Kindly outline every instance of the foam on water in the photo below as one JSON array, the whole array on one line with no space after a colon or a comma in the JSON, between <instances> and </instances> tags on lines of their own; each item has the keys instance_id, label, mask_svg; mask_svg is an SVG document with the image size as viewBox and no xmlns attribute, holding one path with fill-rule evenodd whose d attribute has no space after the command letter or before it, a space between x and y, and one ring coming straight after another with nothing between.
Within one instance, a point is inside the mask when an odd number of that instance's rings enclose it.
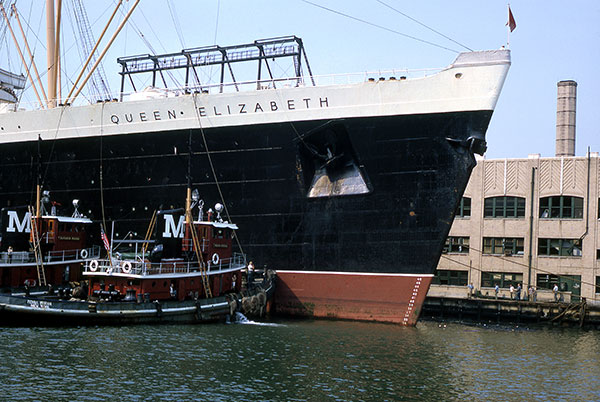
<instances>
[{"instance_id":1,"label":"foam on water","mask_svg":"<svg viewBox=\"0 0 600 402\"><path fill-rule=\"evenodd\" d=\"M233 323L238 324L250 325L265 326L277 327L281 326L285 326L286 325L274 323L256 322L248 319L244 314L240 312L236 312L235 317L235 321L234 319Z\"/></svg>"}]
</instances>

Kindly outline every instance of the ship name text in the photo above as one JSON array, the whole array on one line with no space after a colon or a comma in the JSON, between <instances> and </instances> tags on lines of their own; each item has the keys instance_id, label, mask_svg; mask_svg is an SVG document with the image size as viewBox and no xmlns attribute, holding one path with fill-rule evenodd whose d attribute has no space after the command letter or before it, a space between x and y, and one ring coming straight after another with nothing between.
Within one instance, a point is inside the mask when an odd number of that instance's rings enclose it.
<instances>
[{"instance_id":1,"label":"ship name text","mask_svg":"<svg viewBox=\"0 0 600 402\"><path fill-rule=\"evenodd\" d=\"M318 108L326 108L330 107L328 97L323 97L315 98L308 97L300 99L275 100L247 103L230 103L218 105L204 106L199 106L197 110L199 117L213 117L225 115L236 115L258 113L303 110ZM136 113L127 112L120 114L111 114L110 121L115 125L127 123L134 123L177 119L177 115L183 115L184 111L178 111L174 109L165 111L156 110L136 112Z\"/></svg>"},{"instance_id":2,"label":"ship name text","mask_svg":"<svg viewBox=\"0 0 600 402\"><path fill-rule=\"evenodd\" d=\"M215 105L211 107L202 106L198 107L198 114L202 117L228 115L267 112L288 111L300 109L321 108L329 107L329 102L327 97L316 99L308 98L302 98L301 100L289 99L282 101L274 101L250 103L246 103L228 104L220 106Z\"/></svg>"},{"instance_id":3,"label":"ship name text","mask_svg":"<svg viewBox=\"0 0 600 402\"><path fill-rule=\"evenodd\" d=\"M43 301L37 300L29 300L29 298L26 302L28 306L35 309L39 309L46 310L52 307L52 302Z\"/></svg>"}]
</instances>

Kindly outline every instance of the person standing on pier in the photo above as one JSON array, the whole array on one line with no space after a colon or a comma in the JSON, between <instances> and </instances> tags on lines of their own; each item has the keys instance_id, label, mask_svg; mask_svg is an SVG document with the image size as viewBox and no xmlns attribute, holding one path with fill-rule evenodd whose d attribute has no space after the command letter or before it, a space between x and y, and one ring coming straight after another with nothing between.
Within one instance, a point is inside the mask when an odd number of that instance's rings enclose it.
<instances>
[{"instance_id":1,"label":"person standing on pier","mask_svg":"<svg viewBox=\"0 0 600 402\"><path fill-rule=\"evenodd\" d=\"M558 302L558 286L556 283L553 288L554 297L554 301L557 302Z\"/></svg>"},{"instance_id":2,"label":"person standing on pier","mask_svg":"<svg viewBox=\"0 0 600 402\"><path fill-rule=\"evenodd\" d=\"M495 298L498 299L499 288L498 284L495 284L494 290L495 294Z\"/></svg>"},{"instance_id":3,"label":"person standing on pier","mask_svg":"<svg viewBox=\"0 0 600 402\"><path fill-rule=\"evenodd\" d=\"M247 267L247 288L250 289L253 287L254 281L254 277L255 269L252 261L250 261Z\"/></svg>"},{"instance_id":4,"label":"person standing on pier","mask_svg":"<svg viewBox=\"0 0 600 402\"><path fill-rule=\"evenodd\" d=\"M510 286L509 292L510 290L510 299L512 300L514 299L514 295L515 289L512 283Z\"/></svg>"},{"instance_id":5,"label":"person standing on pier","mask_svg":"<svg viewBox=\"0 0 600 402\"><path fill-rule=\"evenodd\" d=\"M521 299L521 295L522 287L520 283L517 285L516 292L516 299L519 300Z\"/></svg>"},{"instance_id":6,"label":"person standing on pier","mask_svg":"<svg viewBox=\"0 0 600 402\"><path fill-rule=\"evenodd\" d=\"M469 299L473 296L474 286L472 282L467 286L468 288L468 297Z\"/></svg>"}]
</instances>

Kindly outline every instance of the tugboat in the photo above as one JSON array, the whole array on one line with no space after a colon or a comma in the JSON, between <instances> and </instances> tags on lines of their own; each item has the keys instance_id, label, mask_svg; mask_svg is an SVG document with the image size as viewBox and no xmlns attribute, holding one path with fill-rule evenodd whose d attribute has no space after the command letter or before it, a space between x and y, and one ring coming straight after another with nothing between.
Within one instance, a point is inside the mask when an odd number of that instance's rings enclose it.
<instances>
[{"instance_id":1,"label":"tugboat","mask_svg":"<svg viewBox=\"0 0 600 402\"><path fill-rule=\"evenodd\" d=\"M262 282L247 283L246 289L242 290L242 272L246 267L246 259L244 254L232 252L232 241L238 226L221 218L222 204L215 205L215 213L211 208L204 220L203 203L194 191L194 203L190 205L189 196L186 209L159 211L153 216L145 239L140 241L124 240L120 243L132 245L133 252L114 253L107 238L102 236L108 251L106 258L87 258L83 274L89 284L70 291L57 294L50 289L43 295L35 297L25 294L0 294L0 322L5 325L112 325L154 323L191 323L224 320L238 312L261 315L265 313L275 288L275 274L271 271L266 273ZM193 220L191 212L198 205L198 220ZM157 233L156 240L150 239L152 233Z\"/></svg>"},{"instance_id":2,"label":"tugboat","mask_svg":"<svg viewBox=\"0 0 600 402\"><path fill-rule=\"evenodd\" d=\"M57 214L57 204L51 202L49 192L45 191L41 200L41 209L39 213L35 212L33 207L2 208L0 215L0 289L27 287L32 290L50 285L56 287L81 281L83 264L86 259L100 257L100 246L88 246L88 233L92 221L78 211L79 200L73 200L74 212L70 216Z\"/></svg>"}]
</instances>

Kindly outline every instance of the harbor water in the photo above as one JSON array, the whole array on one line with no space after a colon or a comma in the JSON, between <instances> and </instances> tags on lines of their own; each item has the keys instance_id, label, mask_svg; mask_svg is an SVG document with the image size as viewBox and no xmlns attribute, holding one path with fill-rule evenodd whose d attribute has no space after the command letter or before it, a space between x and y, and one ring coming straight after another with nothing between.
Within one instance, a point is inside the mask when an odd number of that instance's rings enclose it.
<instances>
[{"instance_id":1,"label":"harbor water","mask_svg":"<svg viewBox=\"0 0 600 402\"><path fill-rule=\"evenodd\" d=\"M288 320L265 323L115 327L69 328L0 328L0 357L3 367L0 371L0 399L15 401L51 400L78 401L126 400L131 401L180 401L195 400L218 401L380 401L412 400L435 401L600 401L600 334L594 331L565 328L466 325L450 322L443 323L423 321L413 328L379 324L341 321Z\"/></svg>"}]
</instances>

